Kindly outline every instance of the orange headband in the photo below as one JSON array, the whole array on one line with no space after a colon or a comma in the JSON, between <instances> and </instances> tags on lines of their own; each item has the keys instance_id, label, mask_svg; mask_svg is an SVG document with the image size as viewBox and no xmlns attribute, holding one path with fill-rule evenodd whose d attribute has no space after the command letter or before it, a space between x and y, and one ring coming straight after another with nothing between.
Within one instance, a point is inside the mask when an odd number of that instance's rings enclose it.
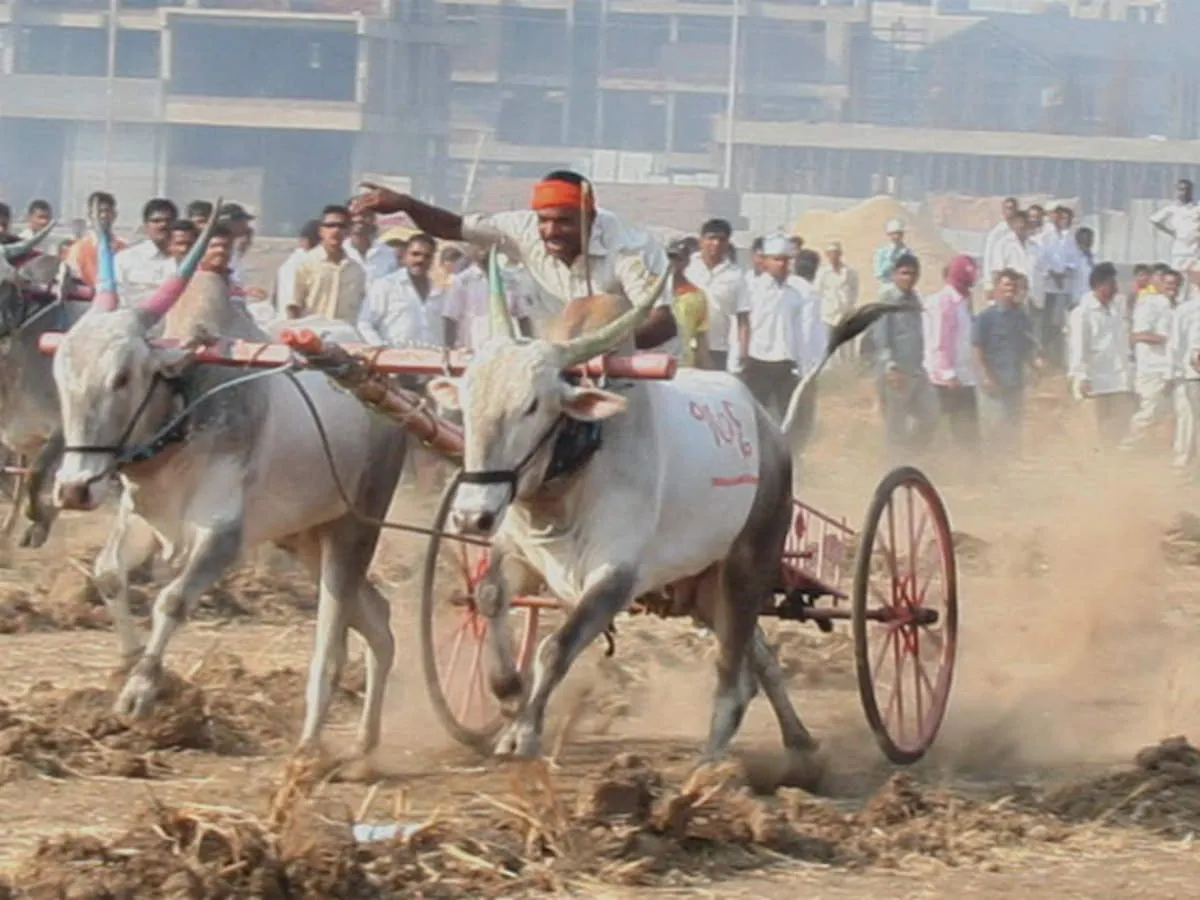
<instances>
[{"instance_id":1,"label":"orange headband","mask_svg":"<svg viewBox=\"0 0 1200 900\"><path fill-rule=\"evenodd\" d=\"M583 202L584 193L581 186L566 181L550 180L537 183L534 188L531 204L531 208L536 211L551 208L579 208ZM587 206L589 210L594 209L594 201L590 190L587 195Z\"/></svg>"}]
</instances>

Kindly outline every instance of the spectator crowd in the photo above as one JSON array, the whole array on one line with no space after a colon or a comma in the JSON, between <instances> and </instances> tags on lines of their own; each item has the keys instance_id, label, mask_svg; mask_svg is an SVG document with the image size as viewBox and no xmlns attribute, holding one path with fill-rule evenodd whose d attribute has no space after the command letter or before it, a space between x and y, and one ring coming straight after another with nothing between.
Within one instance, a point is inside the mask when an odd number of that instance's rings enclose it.
<instances>
[{"instance_id":1,"label":"spectator crowd","mask_svg":"<svg viewBox=\"0 0 1200 900\"><path fill-rule=\"evenodd\" d=\"M1190 182L1180 181L1175 202L1155 213L1150 223L1171 237L1169 260L1137 265L1127 286L1113 264L1095 259L1095 235L1089 228L1074 228L1074 213L1066 206L1021 208L1016 198L1007 198L978 258L959 253L940 271L928 272L906 242L904 220L888 221L868 274L848 266L838 240L810 249L801 236L769 234L752 241L746 266L740 265L730 222L711 218L692 235L661 246L647 236L645 258L670 270L669 300L678 333L658 349L674 353L682 365L736 372L769 411L781 418L793 389L823 355L830 327L867 300L898 307L877 321L855 347L845 347L832 364L847 374L869 372L876 382L885 445L896 460L922 453L942 427L956 446L971 454L985 450L1006 456L1019 452L1028 390L1033 378L1064 375L1073 397L1094 407L1099 437L1126 450L1140 445L1158 419L1175 418L1174 465L1188 472L1195 460L1200 402L1200 294L1191 278L1200 257L1200 214ZM248 283L246 261L255 240L254 216L238 203L190 202L182 212L172 200L158 197L143 204L138 242L116 241L116 278L122 303L135 303L173 274L212 217L218 218L202 267L225 278L231 303L243 303L260 324L315 315L353 324L368 345L478 348L489 336L489 289L484 252L472 244L443 242L417 230L394 228L380 233L375 212L334 204L304 226L268 289ZM536 334L556 310L519 260L506 259L501 270L509 310L524 334ZM81 218L56 250L78 280L95 285L98 243ZM34 200L19 224L0 202L0 241L18 240L43 230L55 215L49 202ZM119 218L115 197L99 190L87 200L90 212L111 225ZM613 214L599 209L594 229L627 229Z\"/></svg>"}]
</instances>

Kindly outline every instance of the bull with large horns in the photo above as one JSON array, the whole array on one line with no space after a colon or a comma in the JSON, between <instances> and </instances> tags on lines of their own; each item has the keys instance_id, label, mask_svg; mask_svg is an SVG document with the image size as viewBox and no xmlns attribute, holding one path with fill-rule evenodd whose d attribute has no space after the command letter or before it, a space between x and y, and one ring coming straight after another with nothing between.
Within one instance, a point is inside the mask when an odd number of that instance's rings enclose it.
<instances>
[{"instance_id":1,"label":"bull with large horns","mask_svg":"<svg viewBox=\"0 0 1200 900\"><path fill-rule=\"evenodd\" d=\"M377 523L387 511L403 465L407 438L401 427L374 415L316 371L248 380L238 369L195 362L185 335L162 334L183 340L183 347L156 346L149 336L181 297L209 242L214 218L174 275L149 297L133 307L120 307L114 281L111 243L106 228L99 231L100 278L92 310L62 340L54 361L54 381L60 394L66 447L55 485L56 498L65 508L96 509L113 472L124 484L115 528L95 564L95 579L113 617L123 653L132 668L115 704L119 713L140 715L150 710L162 685L164 657L170 640L203 593L249 549L268 541L295 552L319 581L316 644L310 669L301 742L309 748L318 741L347 652L348 629L358 630L368 645L366 697L358 734L358 749L367 754L379 743L386 681L395 657L388 602L365 576L380 537ZM128 605L129 573L146 559L132 525L139 520L148 524L170 560L181 564L178 574L155 597L150 637L143 647Z\"/></svg>"}]
</instances>

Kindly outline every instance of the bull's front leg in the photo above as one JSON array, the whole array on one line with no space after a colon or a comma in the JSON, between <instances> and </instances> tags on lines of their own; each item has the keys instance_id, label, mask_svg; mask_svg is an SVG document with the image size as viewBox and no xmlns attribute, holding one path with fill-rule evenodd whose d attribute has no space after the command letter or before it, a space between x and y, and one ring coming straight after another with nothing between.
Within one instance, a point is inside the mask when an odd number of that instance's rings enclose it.
<instances>
[{"instance_id":1,"label":"bull's front leg","mask_svg":"<svg viewBox=\"0 0 1200 900\"><path fill-rule=\"evenodd\" d=\"M497 756L534 757L539 754L546 709L551 696L568 672L575 659L601 634L611 625L617 614L630 605L636 583L636 570L633 566L609 564L589 578L578 604L569 614L561 627L541 642L535 663L533 683L528 702L500 737L496 746Z\"/></svg>"},{"instance_id":2,"label":"bull's front leg","mask_svg":"<svg viewBox=\"0 0 1200 900\"><path fill-rule=\"evenodd\" d=\"M213 585L236 560L240 552L242 540L242 519L239 515L195 528L188 557L181 573L158 594L153 607L151 633L145 649L131 673L115 704L117 714L140 716L148 713L157 697L163 675L163 659L170 639L193 609L203 593Z\"/></svg>"},{"instance_id":3,"label":"bull's front leg","mask_svg":"<svg viewBox=\"0 0 1200 900\"><path fill-rule=\"evenodd\" d=\"M476 588L476 603L478 611L488 619L486 660L489 685L506 718L512 719L518 714L524 694L524 683L513 653L512 627L510 619L511 599L515 594L527 594L533 592L537 586L526 565L506 548L500 540L493 544L487 572Z\"/></svg>"},{"instance_id":4,"label":"bull's front leg","mask_svg":"<svg viewBox=\"0 0 1200 900\"><path fill-rule=\"evenodd\" d=\"M118 637L122 657L120 669L126 672L142 654L142 645L137 624L130 610L129 599L130 572L151 557L157 548L157 542L142 519L134 513L128 492L121 496L114 522L108 537L93 563L92 578L111 618Z\"/></svg>"},{"instance_id":5,"label":"bull's front leg","mask_svg":"<svg viewBox=\"0 0 1200 900\"><path fill-rule=\"evenodd\" d=\"M65 443L61 429L56 429L34 459L30 467L28 476L25 481L26 517L31 523L22 535L20 546L30 548L40 548L45 542L57 515L57 509L53 504L45 502L44 493L50 477L56 470L62 459Z\"/></svg>"}]
</instances>

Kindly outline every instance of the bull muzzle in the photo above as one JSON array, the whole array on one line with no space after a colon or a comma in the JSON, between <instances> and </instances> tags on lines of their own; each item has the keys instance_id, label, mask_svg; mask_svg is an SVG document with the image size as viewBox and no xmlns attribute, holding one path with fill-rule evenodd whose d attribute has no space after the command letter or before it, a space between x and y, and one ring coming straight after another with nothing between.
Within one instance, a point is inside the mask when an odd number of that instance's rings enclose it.
<instances>
[{"instance_id":1,"label":"bull muzzle","mask_svg":"<svg viewBox=\"0 0 1200 900\"><path fill-rule=\"evenodd\" d=\"M450 525L455 533L466 536L490 537L494 533L501 517L493 511L482 509L469 509L455 508L450 515Z\"/></svg>"}]
</instances>

